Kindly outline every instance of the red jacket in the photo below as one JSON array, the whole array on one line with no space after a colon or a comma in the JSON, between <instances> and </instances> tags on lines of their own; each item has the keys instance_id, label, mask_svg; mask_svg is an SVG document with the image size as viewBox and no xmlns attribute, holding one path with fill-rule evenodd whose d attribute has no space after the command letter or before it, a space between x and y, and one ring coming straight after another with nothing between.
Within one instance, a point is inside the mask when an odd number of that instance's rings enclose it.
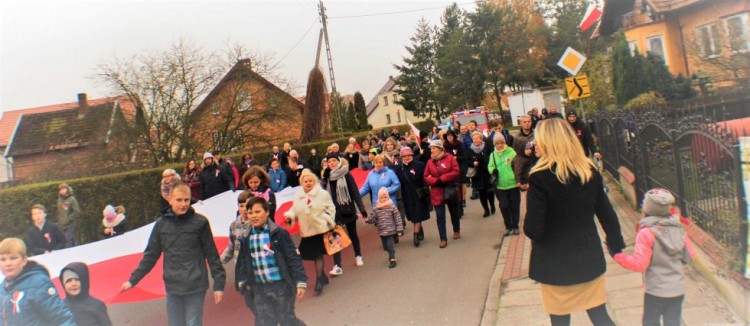
<instances>
[{"instance_id":1,"label":"red jacket","mask_svg":"<svg viewBox=\"0 0 750 326\"><path fill-rule=\"evenodd\" d=\"M443 204L443 197L444 187L436 186L437 179L441 180L444 184L451 183L456 183L459 179L459 167L457 161L454 156L446 152L444 157L440 160L429 159L426 165L424 176L424 183L431 188L430 195L430 201L433 206L438 206ZM462 196L459 192L459 198Z\"/></svg>"}]
</instances>

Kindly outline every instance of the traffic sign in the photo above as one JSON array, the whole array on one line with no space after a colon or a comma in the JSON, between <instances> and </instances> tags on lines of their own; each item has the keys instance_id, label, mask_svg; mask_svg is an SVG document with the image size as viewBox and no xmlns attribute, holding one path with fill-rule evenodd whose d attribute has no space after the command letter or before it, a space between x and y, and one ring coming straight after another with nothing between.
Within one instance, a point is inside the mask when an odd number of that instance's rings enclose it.
<instances>
[{"instance_id":1,"label":"traffic sign","mask_svg":"<svg viewBox=\"0 0 750 326\"><path fill-rule=\"evenodd\" d=\"M565 70L572 75L576 75L586 60L586 57L582 54L570 47L568 47L559 60L557 64L559 66Z\"/></svg>"},{"instance_id":2,"label":"traffic sign","mask_svg":"<svg viewBox=\"0 0 750 326\"><path fill-rule=\"evenodd\" d=\"M565 82L568 99L572 100L582 98L590 97L591 95L589 84L586 74L566 78Z\"/></svg>"}]
</instances>

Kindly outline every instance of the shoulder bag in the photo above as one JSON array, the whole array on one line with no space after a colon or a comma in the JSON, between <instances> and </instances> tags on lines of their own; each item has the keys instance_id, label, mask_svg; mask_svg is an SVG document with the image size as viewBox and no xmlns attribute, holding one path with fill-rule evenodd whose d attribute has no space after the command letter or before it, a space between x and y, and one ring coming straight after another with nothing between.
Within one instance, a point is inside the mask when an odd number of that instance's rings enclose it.
<instances>
[{"instance_id":1,"label":"shoulder bag","mask_svg":"<svg viewBox=\"0 0 750 326\"><path fill-rule=\"evenodd\" d=\"M345 248L351 245L351 240L346 230L340 225L336 225L332 230L324 234L323 240L325 249L328 255L332 255L341 251Z\"/></svg>"},{"instance_id":2,"label":"shoulder bag","mask_svg":"<svg viewBox=\"0 0 750 326\"><path fill-rule=\"evenodd\" d=\"M494 186L496 186L498 178L499 172L499 166L497 166L494 153L491 153L493 163L495 164L495 169L491 175L490 178L490 183Z\"/></svg>"}]
</instances>

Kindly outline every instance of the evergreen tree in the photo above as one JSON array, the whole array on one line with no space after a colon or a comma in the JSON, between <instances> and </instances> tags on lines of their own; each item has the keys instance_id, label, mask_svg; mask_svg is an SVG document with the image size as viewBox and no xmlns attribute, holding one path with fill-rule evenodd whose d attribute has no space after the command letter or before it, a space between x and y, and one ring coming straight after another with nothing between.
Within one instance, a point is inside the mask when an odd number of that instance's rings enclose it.
<instances>
[{"instance_id":1,"label":"evergreen tree","mask_svg":"<svg viewBox=\"0 0 750 326\"><path fill-rule=\"evenodd\" d=\"M396 93L402 98L397 103L401 105L416 116L440 119L446 115L436 96L435 84L437 79L435 71L434 30L424 18L418 22L416 34L411 37L412 44L406 47L409 56L403 58L404 65L393 65L400 72L400 76L396 83L397 87Z\"/></svg>"},{"instance_id":2,"label":"evergreen tree","mask_svg":"<svg viewBox=\"0 0 750 326\"><path fill-rule=\"evenodd\" d=\"M354 109L356 117L357 125L357 131L364 131L369 129L368 126L366 107L365 101L363 95L359 92L355 92L354 97Z\"/></svg>"},{"instance_id":3,"label":"evergreen tree","mask_svg":"<svg viewBox=\"0 0 750 326\"><path fill-rule=\"evenodd\" d=\"M344 128L347 131L356 131L358 130L358 126L356 118L356 114L353 101L351 102L346 105L345 123Z\"/></svg>"}]
</instances>

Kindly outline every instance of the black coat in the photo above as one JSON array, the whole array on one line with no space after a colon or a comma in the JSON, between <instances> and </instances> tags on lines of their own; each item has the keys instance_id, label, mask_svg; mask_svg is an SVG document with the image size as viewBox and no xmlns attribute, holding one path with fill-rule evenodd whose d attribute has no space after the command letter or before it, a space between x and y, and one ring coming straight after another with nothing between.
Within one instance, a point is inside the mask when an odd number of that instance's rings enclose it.
<instances>
[{"instance_id":1,"label":"black coat","mask_svg":"<svg viewBox=\"0 0 750 326\"><path fill-rule=\"evenodd\" d=\"M397 176L401 184L401 194L404 207L407 219L413 223L418 223L429 219L429 194L424 198L420 199L417 194L417 188L425 187L424 180L424 176L425 164L417 160L413 160L410 164L406 165L402 161L393 167L394 172Z\"/></svg>"},{"instance_id":2,"label":"black coat","mask_svg":"<svg viewBox=\"0 0 750 326\"><path fill-rule=\"evenodd\" d=\"M485 142L485 149L477 154L471 149L467 149L467 164L468 168L475 167L475 174L472 178L472 182L471 184L473 189L482 190L487 190L493 188L490 182L490 175L488 168L489 161L492 152L486 149L491 149L494 147L489 147ZM478 166L474 166L474 162L478 162Z\"/></svg>"},{"instance_id":3,"label":"black coat","mask_svg":"<svg viewBox=\"0 0 750 326\"><path fill-rule=\"evenodd\" d=\"M76 320L78 326L112 326L105 304L100 300L89 295L90 283L89 271L85 264L79 262L75 262L69 264L60 271L59 278L60 282L64 287L63 276L64 270L70 270L78 274L80 283L80 293L75 297L67 295L64 301L73 314Z\"/></svg>"},{"instance_id":4,"label":"black coat","mask_svg":"<svg viewBox=\"0 0 750 326\"><path fill-rule=\"evenodd\" d=\"M326 168L324 171L324 177L321 182L322 188L327 190L330 194L333 202L336 208L335 222L338 224L346 224L357 221L357 217L355 207L355 203L360 212L366 212L358 187L352 175L348 171L344 176L351 201L346 205L339 204L336 199L336 184L342 180L329 180L330 169Z\"/></svg>"},{"instance_id":5,"label":"black coat","mask_svg":"<svg viewBox=\"0 0 750 326\"><path fill-rule=\"evenodd\" d=\"M229 190L234 190L234 183L227 172L215 163L211 165L207 166L201 171L200 178L200 199L204 200Z\"/></svg>"},{"instance_id":6,"label":"black coat","mask_svg":"<svg viewBox=\"0 0 750 326\"><path fill-rule=\"evenodd\" d=\"M589 126L582 121L578 120L574 123L570 125L574 130L582 146L587 157L596 152L597 152L591 132Z\"/></svg>"},{"instance_id":7,"label":"black coat","mask_svg":"<svg viewBox=\"0 0 750 326\"><path fill-rule=\"evenodd\" d=\"M208 280L207 262L211 269L211 275L214 281L213 286L214 291L223 291L226 280L226 274L221 262L213 237L209 223L206 217L195 212L191 206L184 215L178 216L170 208L162 212L161 216L157 219L154 225L142 258L138 266L131 274L129 282L134 286L153 268L163 253L163 278L167 293L177 295L188 295L206 291L209 285Z\"/></svg>"},{"instance_id":8,"label":"black coat","mask_svg":"<svg viewBox=\"0 0 750 326\"><path fill-rule=\"evenodd\" d=\"M297 283L307 283L307 278L299 252L288 232L284 229L277 226L269 217L270 248L273 253L275 260L283 281L287 284L292 295L296 295ZM235 266L235 278L236 282L235 287L244 293L246 288L239 288L240 281L245 284L255 284L255 279L250 254L249 242L245 237L240 243L241 245ZM250 292L255 288L251 285ZM249 295L250 299L254 296Z\"/></svg>"},{"instance_id":9,"label":"black coat","mask_svg":"<svg viewBox=\"0 0 750 326\"><path fill-rule=\"evenodd\" d=\"M35 226L31 226L28 233L27 245L29 254L31 256L43 254L47 251L51 251L64 249L66 244L65 237L61 229L56 224L46 221L41 230Z\"/></svg>"},{"instance_id":10,"label":"black coat","mask_svg":"<svg viewBox=\"0 0 750 326\"><path fill-rule=\"evenodd\" d=\"M546 170L530 174L526 216L524 224L524 232L532 241L532 246L529 271L530 278L543 284L558 285L572 285L592 281L606 272L606 264L602 244L594 218L596 216L606 235L606 242L610 251L620 252L625 246L621 232L618 218L605 192L601 175L595 171L590 181L583 186L575 176L568 184L561 184L552 171Z\"/></svg>"}]
</instances>

